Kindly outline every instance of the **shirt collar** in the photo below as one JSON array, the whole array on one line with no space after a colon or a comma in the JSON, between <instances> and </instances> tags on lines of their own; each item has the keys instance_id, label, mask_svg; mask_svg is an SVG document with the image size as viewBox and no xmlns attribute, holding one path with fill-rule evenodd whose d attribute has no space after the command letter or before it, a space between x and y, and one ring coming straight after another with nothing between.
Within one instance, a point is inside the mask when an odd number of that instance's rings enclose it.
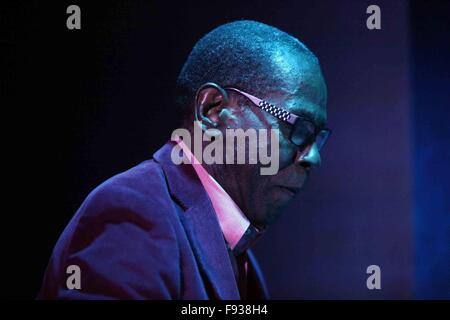
<instances>
[{"instance_id":1,"label":"shirt collar","mask_svg":"<svg viewBox=\"0 0 450 320\"><path fill-rule=\"evenodd\" d=\"M250 222L235 202L213 177L208 173L204 167L200 164L191 151L181 139L177 139L177 142L184 154L190 161L210 199L218 219L222 231L226 241L235 255L238 255L246 250L254 243L261 233L258 229L250 224Z\"/></svg>"}]
</instances>

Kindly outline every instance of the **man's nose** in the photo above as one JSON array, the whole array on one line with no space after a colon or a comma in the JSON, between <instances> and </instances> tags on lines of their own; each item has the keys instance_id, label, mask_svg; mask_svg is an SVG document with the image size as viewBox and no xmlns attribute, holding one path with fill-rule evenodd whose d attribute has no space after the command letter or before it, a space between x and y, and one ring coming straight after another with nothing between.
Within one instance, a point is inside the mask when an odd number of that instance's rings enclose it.
<instances>
[{"instance_id":1,"label":"man's nose","mask_svg":"<svg viewBox=\"0 0 450 320\"><path fill-rule=\"evenodd\" d=\"M314 143L308 147L307 148L307 149L302 152L299 151L297 155L297 163L298 163L302 166L307 169L309 169L313 167L317 168L320 167L321 163L321 159L319 151L316 143Z\"/></svg>"}]
</instances>

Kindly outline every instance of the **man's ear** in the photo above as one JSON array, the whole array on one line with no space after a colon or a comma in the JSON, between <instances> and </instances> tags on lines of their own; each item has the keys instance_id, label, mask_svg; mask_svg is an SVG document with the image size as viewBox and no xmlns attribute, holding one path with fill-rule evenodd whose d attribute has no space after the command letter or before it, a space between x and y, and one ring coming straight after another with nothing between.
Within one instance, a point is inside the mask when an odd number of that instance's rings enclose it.
<instances>
[{"instance_id":1,"label":"man's ear","mask_svg":"<svg viewBox=\"0 0 450 320\"><path fill-rule=\"evenodd\" d=\"M209 82L204 84L198 89L195 100L195 120L202 122L204 126L210 127L212 128L217 127L219 119L219 115L221 111L224 107L228 105L229 101L228 96L225 90L217 84Z\"/></svg>"}]
</instances>

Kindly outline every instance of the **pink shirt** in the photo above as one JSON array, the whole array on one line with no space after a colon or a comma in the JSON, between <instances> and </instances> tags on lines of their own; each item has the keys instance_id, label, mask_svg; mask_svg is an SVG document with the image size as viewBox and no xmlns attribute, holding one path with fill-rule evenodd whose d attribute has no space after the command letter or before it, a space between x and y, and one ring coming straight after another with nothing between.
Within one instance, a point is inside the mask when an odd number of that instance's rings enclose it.
<instances>
[{"instance_id":1,"label":"pink shirt","mask_svg":"<svg viewBox=\"0 0 450 320\"><path fill-rule=\"evenodd\" d=\"M251 224L237 205L227 193L220 185L203 167L194 156L191 151L180 138L177 142L193 166L198 176L210 199L217 216L221 229L227 242L231 249L233 249L242 237L247 229Z\"/></svg>"}]
</instances>

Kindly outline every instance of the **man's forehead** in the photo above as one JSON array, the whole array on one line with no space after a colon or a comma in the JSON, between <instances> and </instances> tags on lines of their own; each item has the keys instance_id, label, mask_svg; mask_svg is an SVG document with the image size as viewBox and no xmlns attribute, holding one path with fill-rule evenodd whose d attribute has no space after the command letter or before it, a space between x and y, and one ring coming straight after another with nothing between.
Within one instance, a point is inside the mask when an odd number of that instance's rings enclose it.
<instances>
[{"instance_id":1,"label":"man's forehead","mask_svg":"<svg viewBox=\"0 0 450 320\"><path fill-rule=\"evenodd\" d=\"M326 109L327 97L327 89L323 78L319 69L318 73L303 73L297 81L292 81L289 86L283 87L282 92L284 107L294 114L305 116L312 119L316 123L321 126L326 125L327 117Z\"/></svg>"},{"instance_id":2,"label":"man's forehead","mask_svg":"<svg viewBox=\"0 0 450 320\"><path fill-rule=\"evenodd\" d=\"M279 81L278 91L277 95L283 100L284 107L293 113L311 118L319 125L326 125L326 113L327 91L326 85L317 59L312 55L302 52L283 49L279 48L272 57L273 67Z\"/></svg>"},{"instance_id":3,"label":"man's forehead","mask_svg":"<svg viewBox=\"0 0 450 320\"><path fill-rule=\"evenodd\" d=\"M317 106L318 105L312 105L308 103L303 103L295 107L287 108L288 110L297 115L306 117L312 120L317 126L321 127L325 127L327 123L327 116L325 108Z\"/></svg>"}]
</instances>

